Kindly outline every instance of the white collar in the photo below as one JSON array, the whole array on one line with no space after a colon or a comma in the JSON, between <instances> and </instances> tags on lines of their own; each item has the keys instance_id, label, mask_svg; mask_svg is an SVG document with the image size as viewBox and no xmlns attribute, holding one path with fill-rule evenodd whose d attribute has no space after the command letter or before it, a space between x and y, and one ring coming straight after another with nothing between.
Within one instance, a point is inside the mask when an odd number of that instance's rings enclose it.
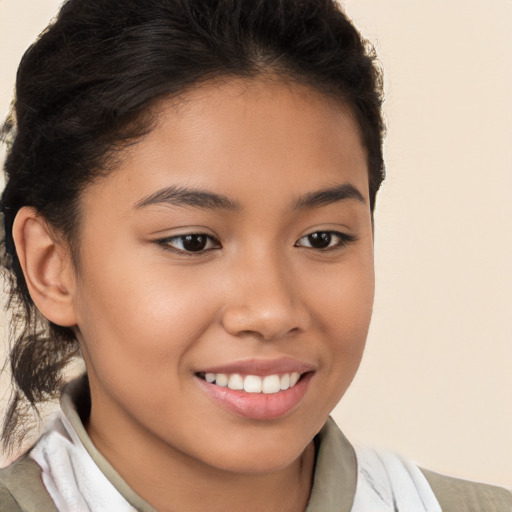
<instances>
[{"instance_id":1,"label":"white collar","mask_svg":"<svg viewBox=\"0 0 512 512\"><path fill-rule=\"evenodd\" d=\"M392 453L361 447L353 448L330 417L318 435L315 476L309 504L305 512L398 512L441 512L441 508L422 472L411 462ZM62 410L29 454L42 469L42 480L59 512L157 512L154 508L135 493L93 445L79 417L78 408L87 409L90 401L86 376L67 385L63 393L61 403Z\"/></svg>"}]
</instances>

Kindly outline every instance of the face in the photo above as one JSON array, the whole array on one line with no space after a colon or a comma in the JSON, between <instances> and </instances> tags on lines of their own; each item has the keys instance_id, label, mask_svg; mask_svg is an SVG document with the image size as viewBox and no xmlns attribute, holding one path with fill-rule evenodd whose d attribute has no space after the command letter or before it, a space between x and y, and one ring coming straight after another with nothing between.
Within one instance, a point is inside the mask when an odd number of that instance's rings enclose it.
<instances>
[{"instance_id":1,"label":"face","mask_svg":"<svg viewBox=\"0 0 512 512\"><path fill-rule=\"evenodd\" d=\"M159 108L157 127L136 144L123 151L120 165L110 176L88 187L83 195L80 262L74 294L77 330L89 375L93 403L89 429L99 437L128 440L211 467L240 472L267 472L282 468L297 459L311 441L349 385L359 365L370 320L374 287L372 225L369 206L366 158L355 121L342 105L303 86L259 81L212 83L189 92L182 100L164 102Z\"/></svg>"}]
</instances>

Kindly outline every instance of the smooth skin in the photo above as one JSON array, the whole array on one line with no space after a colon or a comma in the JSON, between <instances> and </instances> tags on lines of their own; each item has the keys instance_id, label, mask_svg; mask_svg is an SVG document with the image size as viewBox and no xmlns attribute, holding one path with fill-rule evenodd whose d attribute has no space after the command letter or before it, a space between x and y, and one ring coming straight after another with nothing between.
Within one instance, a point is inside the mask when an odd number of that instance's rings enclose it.
<instances>
[{"instance_id":1,"label":"smooth skin","mask_svg":"<svg viewBox=\"0 0 512 512\"><path fill-rule=\"evenodd\" d=\"M137 143L121 151L117 169L86 188L82 195L79 267L75 268L67 248L31 208L21 209L15 224L15 238L31 294L45 317L62 325L75 326L91 385L92 407L87 429L94 443L136 492L160 511L207 511L304 511L310 493L314 466L314 438L354 377L362 355L370 321L374 290L372 216L369 207L367 161L357 125L345 106L305 86L271 79L231 80L210 82L156 106L157 126ZM312 366L312 375L302 400L286 414L270 421L245 418L219 405L204 389L197 374L206 368L246 360L272 360L288 356ZM192 204L197 190L223 197L204 206ZM190 198L177 200L160 191L191 190ZM319 191L329 189L330 193L310 200ZM348 188L359 193L339 194Z\"/></svg>"}]
</instances>

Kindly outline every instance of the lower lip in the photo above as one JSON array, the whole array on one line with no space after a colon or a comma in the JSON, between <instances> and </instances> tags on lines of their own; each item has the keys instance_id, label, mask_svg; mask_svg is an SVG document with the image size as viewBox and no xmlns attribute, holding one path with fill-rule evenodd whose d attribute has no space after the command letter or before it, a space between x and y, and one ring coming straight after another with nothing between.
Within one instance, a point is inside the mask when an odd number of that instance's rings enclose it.
<instances>
[{"instance_id":1,"label":"lower lip","mask_svg":"<svg viewBox=\"0 0 512 512\"><path fill-rule=\"evenodd\" d=\"M296 408L306 393L308 385L313 375L312 371L302 376L295 386L286 390L271 394L259 393L249 393L237 390L232 390L226 387L221 387L207 382L199 377L196 377L203 388L214 401L227 410L243 417L258 420L267 420L276 419L287 414Z\"/></svg>"}]
</instances>

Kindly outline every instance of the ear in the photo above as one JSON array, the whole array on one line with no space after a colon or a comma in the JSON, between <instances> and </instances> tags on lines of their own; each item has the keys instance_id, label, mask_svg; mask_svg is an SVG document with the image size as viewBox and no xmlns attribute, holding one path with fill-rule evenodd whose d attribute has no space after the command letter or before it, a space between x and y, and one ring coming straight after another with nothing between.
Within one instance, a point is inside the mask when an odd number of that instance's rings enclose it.
<instances>
[{"instance_id":1,"label":"ear","mask_svg":"<svg viewBox=\"0 0 512 512\"><path fill-rule=\"evenodd\" d=\"M57 238L51 231L47 222L32 207L23 207L16 216L13 227L13 236L18 256L31 297L38 309L49 321L62 326L72 326L76 324L76 318L73 299L74 285L74 274L69 250L65 244L58 243Z\"/></svg>"}]
</instances>

